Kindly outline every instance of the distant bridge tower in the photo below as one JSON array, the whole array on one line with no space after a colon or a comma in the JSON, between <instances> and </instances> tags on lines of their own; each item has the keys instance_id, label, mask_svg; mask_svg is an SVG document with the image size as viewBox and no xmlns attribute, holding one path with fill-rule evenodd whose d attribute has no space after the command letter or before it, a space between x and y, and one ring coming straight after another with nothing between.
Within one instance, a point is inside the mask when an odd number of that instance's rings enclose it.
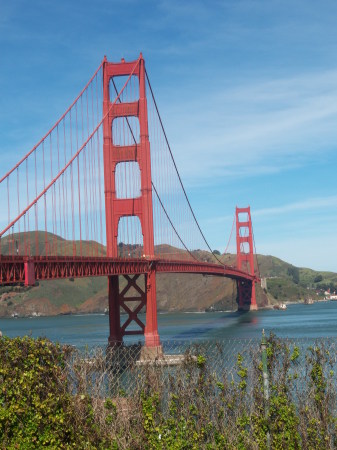
<instances>
[{"instance_id":1,"label":"distant bridge tower","mask_svg":"<svg viewBox=\"0 0 337 450\"><path fill-rule=\"evenodd\" d=\"M254 252L252 228L252 224L250 211L250 207L244 208L240 208L236 207L236 233L237 255L237 269L246 271L252 275L254 275ZM255 291L255 281L253 281L242 279L237 279L238 310L257 310L256 296ZM240 214L246 214L246 220L240 222Z\"/></svg>"},{"instance_id":2,"label":"distant bridge tower","mask_svg":"<svg viewBox=\"0 0 337 450\"><path fill-rule=\"evenodd\" d=\"M156 285L156 279L154 255L154 243L151 166L146 92L145 85L145 62L141 54L139 60L130 62L110 63L105 58L103 66L103 114L105 118L103 124L103 148L106 224L107 246L107 257L118 258L118 229L120 218L128 216L135 216L139 218L142 230L144 257L153 261L149 264L150 270L145 276L145 290L137 284L138 275L123 276L126 280L126 287L120 291L118 275L108 277L109 314L110 332L109 340L110 344L122 342L123 336L133 334L145 334L145 347L156 349L160 347L157 322ZM120 163L135 162L139 165L141 187L139 198L118 198L116 192L116 166ZM139 99L135 101L126 103L120 101L113 104L110 99L110 82L113 77L131 75L137 77L139 82ZM133 117L138 118L140 134L139 142L126 146L117 145L113 141L112 124L115 119ZM137 315L140 311L146 305L146 326L141 322ZM120 307L130 316L122 327L120 320ZM139 330L126 330L132 321L138 325Z\"/></svg>"}]
</instances>

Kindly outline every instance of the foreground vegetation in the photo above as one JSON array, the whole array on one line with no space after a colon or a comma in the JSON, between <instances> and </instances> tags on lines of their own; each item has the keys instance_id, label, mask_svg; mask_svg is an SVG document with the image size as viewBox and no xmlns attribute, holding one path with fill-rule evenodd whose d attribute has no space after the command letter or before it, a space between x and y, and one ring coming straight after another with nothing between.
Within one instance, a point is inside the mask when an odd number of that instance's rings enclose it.
<instances>
[{"instance_id":1,"label":"foreground vegetation","mask_svg":"<svg viewBox=\"0 0 337 450\"><path fill-rule=\"evenodd\" d=\"M334 449L337 443L335 386L336 388L334 342L320 342L310 346L299 343L280 341L271 336L268 340L266 349L269 389L269 399L263 385L261 352L258 341L247 343L233 358L227 350L233 347L233 340L228 347L213 343L186 348L184 363L171 368L155 365L137 365L138 349L113 349L109 352L97 351L89 357L67 347L62 348L45 339L0 337L0 444L3 449L33 449L37 448L70 449L282 449Z\"/></svg>"}]
</instances>

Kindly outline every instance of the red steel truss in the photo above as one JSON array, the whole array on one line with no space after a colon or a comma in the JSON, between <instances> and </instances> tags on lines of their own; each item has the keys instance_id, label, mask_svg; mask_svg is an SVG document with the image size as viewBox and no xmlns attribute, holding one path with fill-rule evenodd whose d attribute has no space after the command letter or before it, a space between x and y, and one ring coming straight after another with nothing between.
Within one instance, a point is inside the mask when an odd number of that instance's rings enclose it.
<instances>
[{"instance_id":1,"label":"red steel truss","mask_svg":"<svg viewBox=\"0 0 337 450\"><path fill-rule=\"evenodd\" d=\"M230 278L237 281L238 286L247 286L251 293L256 280L255 275L250 275L231 266L201 262L175 261L169 261L158 259L126 259L101 257L103 258L76 257L26 257L0 256L0 285L15 284L34 285L37 281L59 279L108 276L109 304L109 322L110 332L109 343L122 342L124 335L137 334L146 334L146 327L138 317L139 312L146 306L147 315L157 313L149 310L148 298L149 284L154 282L152 277L155 272L160 273L184 273L210 275ZM137 281L141 275L145 275L145 291L138 285ZM121 326L120 313L121 309L128 315L128 319ZM126 287L120 292L120 276L124 277L127 282ZM131 322L138 324L138 330L127 330ZM137 295L127 296L129 289L133 288Z\"/></svg>"},{"instance_id":2,"label":"red steel truss","mask_svg":"<svg viewBox=\"0 0 337 450\"><path fill-rule=\"evenodd\" d=\"M138 319L138 314L145 306L148 315L149 311L148 298L149 283L154 282L151 278L155 272L162 273L184 273L210 275L230 278L237 281L238 286L245 285L251 292L256 280L255 275L250 275L231 266L201 262L175 261L168 261L157 259L125 259L104 257L100 258L78 257L26 257L0 256L0 285L23 284L27 286L34 285L37 281L59 279L107 276L109 284L109 294L110 328L109 343L122 342L123 336L130 334L142 334L146 333L146 326ZM129 316L125 323L121 326L120 315L121 308ZM145 291L136 283L141 275L145 275ZM126 287L120 292L119 276L125 277L127 283ZM127 329L131 322L135 322L138 326L138 330L131 331ZM126 295L132 286L138 295L128 296ZM117 303L114 299L119 298Z\"/></svg>"},{"instance_id":3,"label":"red steel truss","mask_svg":"<svg viewBox=\"0 0 337 450\"><path fill-rule=\"evenodd\" d=\"M134 259L83 257L33 257L29 258L20 256L15 257L11 256L0 256L0 285L15 284L34 285L36 281L59 279L105 276L114 276L138 274L148 274L153 267L157 273L183 273L198 274L220 276L242 281L246 280L249 283L256 280L256 276L248 274L231 266L193 261L179 261L155 259Z\"/></svg>"}]
</instances>

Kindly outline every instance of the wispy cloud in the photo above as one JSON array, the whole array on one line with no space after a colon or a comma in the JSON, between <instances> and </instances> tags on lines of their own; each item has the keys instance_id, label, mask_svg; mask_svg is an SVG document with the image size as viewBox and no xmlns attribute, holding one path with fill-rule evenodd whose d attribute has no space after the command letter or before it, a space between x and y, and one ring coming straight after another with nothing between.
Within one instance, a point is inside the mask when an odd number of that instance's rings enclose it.
<instances>
[{"instance_id":1,"label":"wispy cloud","mask_svg":"<svg viewBox=\"0 0 337 450\"><path fill-rule=\"evenodd\" d=\"M237 0L233 2L218 0L163 0L138 2L134 0L82 0L81 7L62 0L53 3L36 0L28 7L23 0L14 0L0 6L0 40L3 45L0 90L1 173L15 164L21 155L27 152L62 113L90 77L105 53L110 61L118 61L123 56L130 61L143 51L156 98L176 162L206 235L214 241L215 248L226 240L225 235L230 233L235 204L252 204L259 250L287 258L287 253L296 257L290 236L301 239L303 249L311 247L311 238L304 239L301 218L306 217L305 231L315 236L324 236L324 221L329 223L329 233L334 223L332 207L336 209L336 191L333 183L337 137L337 68L335 61L337 34L335 23L337 2L327 0L322 8L315 0L278 1ZM316 258L298 248L309 265ZM281 235L285 243L273 242ZM25 71L14 70L19 64ZM330 167L323 167L328 160Z\"/></svg>"},{"instance_id":2,"label":"wispy cloud","mask_svg":"<svg viewBox=\"0 0 337 450\"><path fill-rule=\"evenodd\" d=\"M337 207L337 195L331 195L333 196L320 197L316 197L305 199L306 200L291 203L275 207L260 209L254 211L254 218L267 216L287 214L287 213L294 212L307 211L321 209L333 208Z\"/></svg>"},{"instance_id":3,"label":"wispy cloud","mask_svg":"<svg viewBox=\"0 0 337 450\"><path fill-rule=\"evenodd\" d=\"M319 219L311 218L310 221L316 223L313 231L318 228L316 227L318 221L320 226L325 220L326 224L330 218L326 216L336 215L337 201L337 195L330 195L332 196L320 197L313 197L304 199L299 201L268 208L254 209L252 212L252 219L255 224L262 221L268 227L269 220L273 220L274 217L289 215L290 213L294 213L290 222L289 221L291 229L303 228L303 214L314 212L319 214ZM202 224L204 228L208 228L211 226L217 226L225 224L228 226L232 222L234 215L234 210L233 213L221 216L214 217L203 220ZM309 227L309 221L307 218L305 224L307 230ZM281 224L287 224L287 220L282 220ZM268 219L266 224L266 218Z\"/></svg>"},{"instance_id":4,"label":"wispy cloud","mask_svg":"<svg viewBox=\"0 0 337 450\"><path fill-rule=\"evenodd\" d=\"M188 179L195 177L202 180L218 175L244 173L249 169L251 175L255 174L270 173L288 168L292 164L305 163L305 158L316 152L330 151L337 143L337 70L330 70L314 73L304 73L292 78L272 79L231 86L218 92L199 96L191 102L185 95L181 100L178 110L174 110L171 105L168 116L174 118L169 120L168 126L174 136L174 150L181 167Z\"/></svg>"}]
</instances>

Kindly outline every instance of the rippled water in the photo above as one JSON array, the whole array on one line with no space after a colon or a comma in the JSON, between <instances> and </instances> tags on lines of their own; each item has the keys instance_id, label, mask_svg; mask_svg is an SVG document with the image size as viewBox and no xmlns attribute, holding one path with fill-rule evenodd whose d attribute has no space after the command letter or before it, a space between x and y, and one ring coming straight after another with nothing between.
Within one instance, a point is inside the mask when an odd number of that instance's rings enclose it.
<instances>
[{"instance_id":1,"label":"rippled water","mask_svg":"<svg viewBox=\"0 0 337 450\"><path fill-rule=\"evenodd\" d=\"M158 315L159 330L161 341L188 341L221 340L227 338L259 338L263 328L267 333L271 331L280 337L302 338L331 337L337 336L337 302L330 302L321 302L310 305L297 304L288 306L287 310L283 311L273 310L261 310L256 312L242 313L233 312L185 313L167 313ZM47 337L52 340L81 347L88 345L89 347L106 344L108 336L108 315L70 315L66 316L8 319L0 319L0 329L3 334L11 337L27 335ZM134 342L140 340L140 336L127 337L127 342Z\"/></svg>"}]
</instances>

